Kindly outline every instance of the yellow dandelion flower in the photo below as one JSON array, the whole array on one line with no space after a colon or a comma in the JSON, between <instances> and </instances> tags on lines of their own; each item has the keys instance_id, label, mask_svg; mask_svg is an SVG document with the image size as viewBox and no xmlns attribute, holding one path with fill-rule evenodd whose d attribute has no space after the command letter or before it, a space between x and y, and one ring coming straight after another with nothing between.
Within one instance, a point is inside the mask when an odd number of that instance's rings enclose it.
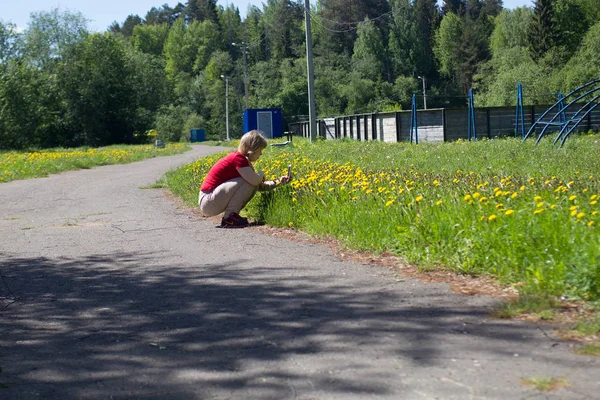
<instances>
[{"instance_id":1,"label":"yellow dandelion flower","mask_svg":"<svg viewBox=\"0 0 600 400\"><path fill-rule=\"evenodd\" d=\"M535 196L534 199L535 202L538 202L543 199L542 198L541 196Z\"/></svg>"},{"instance_id":2,"label":"yellow dandelion flower","mask_svg":"<svg viewBox=\"0 0 600 400\"><path fill-rule=\"evenodd\" d=\"M475 192L476 193L473 193L472 197L475 199L477 199L482 196L481 195L479 192Z\"/></svg>"},{"instance_id":3,"label":"yellow dandelion flower","mask_svg":"<svg viewBox=\"0 0 600 400\"><path fill-rule=\"evenodd\" d=\"M416 202L419 202L423 200L423 196L417 196L415 199Z\"/></svg>"},{"instance_id":4,"label":"yellow dandelion flower","mask_svg":"<svg viewBox=\"0 0 600 400\"><path fill-rule=\"evenodd\" d=\"M385 207L391 206L394 202L393 198L392 200L390 200L385 203Z\"/></svg>"},{"instance_id":5,"label":"yellow dandelion flower","mask_svg":"<svg viewBox=\"0 0 600 400\"><path fill-rule=\"evenodd\" d=\"M553 203L550 207L550 209L555 209L556 207L555 203L554 205Z\"/></svg>"},{"instance_id":6,"label":"yellow dandelion flower","mask_svg":"<svg viewBox=\"0 0 600 400\"><path fill-rule=\"evenodd\" d=\"M517 197L518 197L518 193L517 192L513 192L515 193L512 193L511 198L513 198L513 199Z\"/></svg>"},{"instance_id":7,"label":"yellow dandelion flower","mask_svg":"<svg viewBox=\"0 0 600 400\"><path fill-rule=\"evenodd\" d=\"M523 186L520 187L520 190L523 191L527 188L523 185Z\"/></svg>"},{"instance_id":8,"label":"yellow dandelion flower","mask_svg":"<svg viewBox=\"0 0 600 400\"><path fill-rule=\"evenodd\" d=\"M572 216L576 216L577 214L577 210L572 210L570 214Z\"/></svg>"},{"instance_id":9,"label":"yellow dandelion flower","mask_svg":"<svg viewBox=\"0 0 600 400\"><path fill-rule=\"evenodd\" d=\"M597 200L594 200L590 202L590 205L596 205L597 204Z\"/></svg>"},{"instance_id":10,"label":"yellow dandelion flower","mask_svg":"<svg viewBox=\"0 0 600 400\"><path fill-rule=\"evenodd\" d=\"M587 224L587 226L591 227L592 226L593 226L595 222L593 221L589 221Z\"/></svg>"},{"instance_id":11,"label":"yellow dandelion flower","mask_svg":"<svg viewBox=\"0 0 600 400\"><path fill-rule=\"evenodd\" d=\"M534 214L539 214L545 210L543 209L536 209L534 212Z\"/></svg>"},{"instance_id":12,"label":"yellow dandelion flower","mask_svg":"<svg viewBox=\"0 0 600 400\"><path fill-rule=\"evenodd\" d=\"M576 199L578 197L575 195L571 195L569 198L570 201L572 201Z\"/></svg>"},{"instance_id":13,"label":"yellow dandelion flower","mask_svg":"<svg viewBox=\"0 0 600 400\"><path fill-rule=\"evenodd\" d=\"M488 217L488 221L491 221L489 222L496 220L497 216L496 218L496 215L491 215Z\"/></svg>"},{"instance_id":14,"label":"yellow dandelion flower","mask_svg":"<svg viewBox=\"0 0 600 400\"><path fill-rule=\"evenodd\" d=\"M442 204L442 200L438 200L436 203L437 206L440 206Z\"/></svg>"},{"instance_id":15,"label":"yellow dandelion flower","mask_svg":"<svg viewBox=\"0 0 600 400\"><path fill-rule=\"evenodd\" d=\"M598 214L598 211L594 211L590 214L594 216Z\"/></svg>"},{"instance_id":16,"label":"yellow dandelion flower","mask_svg":"<svg viewBox=\"0 0 600 400\"><path fill-rule=\"evenodd\" d=\"M541 202L537 203L536 207L538 208L542 208L543 207L545 203Z\"/></svg>"},{"instance_id":17,"label":"yellow dandelion flower","mask_svg":"<svg viewBox=\"0 0 600 400\"><path fill-rule=\"evenodd\" d=\"M570 211L577 210L578 206L576 205L574 205L569 208Z\"/></svg>"},{"instance_id":18,"label":"yellow dandelion flower","mask_svg":"<svg viewBox=\"0 0 600 400\"><path fill-rule=\"evenodd\" d=\"M480 217L480 221L484 221L486 219L485 215Z\"/></svg>"},{"instance_id":19,"label":"yellow dandelion flower","mask_svg":"<svg viewBox=\"0 0 600 400\"><path fill-rule=\"evenodd\" d=\"M294 226L293 222L290 221L288 224L289 227L293 227Z\"/></svg>"},{"instance_id":20,"label":"yellow dandelion flower","mask_svg":"<svg viewBox=\"0 0 600 400\"><path fill-rule=\"evenodd\" d=\"M599 197L595 194L591 196L590 195L590 200L594 200L598 198Z\"/></svg>"},{"instance_id":21,"label":"yellow dandelion flower","mask_svg":"<svg viewBox=\"0 0 600 400\"><path fill-rule=\"evenodd\" d=\"M472 198L473 197L469 194L468 194L464 196L464 200L467 201L471 200Z\"/></svg>"},{"instance_id":22,"label":"yellow dandelion flower","mask_svg":"<svg viewBox=\"0 0 600 400\"><path fill-rule=\"evenodd\" d=\"M292 202L297 202L297 200L294 196L294 198L292 198Z\"/></svg>"},{"instance_id":23,"label":"yellow dandelion flower","mask_svg":"<svg viewBox=\"0 0 600 400\"><path fill-rule=\"evenodd\" d=\"M585 213L581 212L576 215L577 219L580 219L584 217L585 215Z\"/></svg>"},{"instance_id":24,"label":"yellow dandelion flower","mask_svg":"<svg viewBox=\"0 0 600 400\"><path fill-rule=\"evenodd\" d=\"M510 209L506 211L505 214L506 215L508 216L514 214L514 210Z\"/></svg>"}]
</instances>

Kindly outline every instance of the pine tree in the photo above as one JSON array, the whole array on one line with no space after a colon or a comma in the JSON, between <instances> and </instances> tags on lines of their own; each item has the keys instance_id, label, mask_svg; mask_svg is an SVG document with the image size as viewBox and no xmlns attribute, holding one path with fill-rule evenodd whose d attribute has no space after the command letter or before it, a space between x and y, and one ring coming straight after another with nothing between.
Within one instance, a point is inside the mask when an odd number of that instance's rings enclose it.
<instances>
[{"instance_id":1,"label":"pine tree","mask_svg":"<svg viewBox=\"0 0 600 400\"><path fill-rule=\"evenodd\" d=\"M536 61L543 57L556 43L555 24L554 18L553 1L551 0L536 0L533 17L528 28L527 38L528 40L528 48L531 54L532 58Z\"/></svg>"}]
</instances>

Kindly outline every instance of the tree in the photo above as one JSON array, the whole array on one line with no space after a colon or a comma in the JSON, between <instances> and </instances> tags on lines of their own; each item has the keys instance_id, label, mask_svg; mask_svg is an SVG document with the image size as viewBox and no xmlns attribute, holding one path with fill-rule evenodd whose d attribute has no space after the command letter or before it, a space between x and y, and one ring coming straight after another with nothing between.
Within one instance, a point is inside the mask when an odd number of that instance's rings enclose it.
<instances>
[{"instance_id":1,"label":"tree","mask_svg":"<svg viewBox=\"0 0 600 400\"><path fill-rule=\"evenodd\" d=\"M187 22L196 21L202 22L208 20L214 22L218 27L219 21L217 11L216 0L188 0L185 9L185 14Z\"/></svg>"},{"instance_id":2,"label":"tree","mask_svg":"<svg viewBox=\"0 0 600 400\"><path fill-rule=\"evenodd\" d=\"M351 56L357 35L357 27L367 17L375 21L380 28L388 22L384 16L390 12L388 1L384 0L319 0L319 12L318 16L321 24L325 26L323 33L323 39L320 45L339 53L344 52Z\"/></svg>"},{"instance_id":3,"label":"tree","mask_svg":"<svg viewBox=\"0 0 600 400\"><path fill-rule=\"evenodd\" d=\"M430 78L435 75L435 71L434 58L432 49L434 33L437 27L438 14L436 0L414 0L415 19L418 25L417 25L419 41L420 53L418 57L416 65L417 69L417 75L426 76Z\"/></svg>"},{"instance_id":4,"label":"tree","mask_svg":"<svg viewBox=\"0 0 600 400\"><path fill-rule=\"evenodd\" d=\"M62 70L59 76L68 112L67 116L69 124L81 133L76 143L96 146L118 143L131 143L133 139L137 102L132 80L133 72L126 56L124 43L110 34L91 34L84 42L74 47L62 65Z\"/></svg>"},{"instance_id":5,"label":"tree","mask_svg":"<svg viewBox=\"0 0 600 400\"><path fill-rule=\"evenodd\" d=\"M530 22L532 18L532 10L526 7L521 7L514 10L503 10L500 15L495 18L495 26L490 38L490 49L493 57L503 49L510 48L517 46L527 47L527 33Z\"/></svg>"},{"instance_id":6,"label":"tree","mask_svg":"<svg viewBox=\"0 0 600 400\"><path fill-rule=\"evenodd\" d=\"M158 25L139 25L134 28L132 38L133 47L144 53L151 54L158 56L162 56L165 43L169 33L169 25L165 23Z\"/></svg>"},{"instance_id":7,"label":"tree","mask_svg":"<svg viewBox=\"0 0 600 400\"><path fill-rule=\"evenodd\" d=\"M173 9L167 4L165 4L159 8L153 7L149 10L144 19L146 25L157 25L165 23L169 25L173 25L178 18L183 14L185 7L182 3L178 3Z\"/></svg>"},{"instance_id":8,"label":"tree","mask_svg":"<svg viewBox=\"0 0 600 400\"><path fill-rule=\"evenodd\" d=\"M16 25L9 23L4 23L0 20L0 68L4 69L8 60L13 59L17 55L18 51L19 42L20 36L16 29Z\"/></svg>"},{"instance_id":9,"label":"tree","mask_svg":"<svg viewBox=\"0 0 600 400\"><path fill-rule=\"evenodd\" d=\"M553 4L552 0L536 0L534 10L533 17L528 28L527 36L528 42L528 47L534 60L536 61L542 58L551 48L555 46L557 40L556 36Z\"/></svg>"},{"instance_id":10,"label":"tree","mask_svg":"<svg viewBox=\"0 0 600 400\"><path fill-rule=\"evenodd\" d=\"M443 18L435 37L435 43L433 51L440 66L439 71L444 75L451 78L456 82L457 76L460 73L459 68L460 63L458 49L463 36L463 22L460 17L453 13L447 13Z\"/></svg>"},{"instance_id":11,"label":"tree","mask_svg":"<svg viewBox=\"0 0 600 400\"><path fill-rule=\"evenodd\" d=\"M418 56L422 51L420 46L421 42L418 37L418 27L414 15L413 8L408 0L394 0L391 2L392 12L392 17L389 30L388 51L393 76L404 75L414 75L417 68Z\"/></svg>"},{"instance_id":12,"label":"tree","mask_svg":"<svg viewBox=\"0 0 600 400\"><path fill-rule=\"evenodd\" d=\"M124 36L128 38L132 36L135 27L140 25L144 22L143 21L138 15L129 15L125 20L122 25L121 32Z\"/></svg>"},{"instance_id":13,"label":"tree","mask_svg":"<svg viewBox=\"0 0 600 400\"><path fill-rule=\"evenodd\" d=\"M26 59L30 62L41 67L47 67L73 45L82 42L88 35L87 21L80 12L61 11L57 7L48 12L35 12L31 14L30 20L28 28L24 33L24 47L23 52Z\"/></svg>"},{"instance_id":14,"label":"tree","mask_svg":"<svg viewBox=\"0 0 600 400\"><path fill-rule=\"evenodd\" d=\"M386 52L381 33L375 25L367 18L364 23L359 26L355 43L352 59L353 63L353 70L357 72L362 78L370 79L374 81L380 80L384 72L386 63Z\"/></svg>"},{"instance_id":15,"label":"tree","mask_svg":"<svg viewBox=\"0 0 600 400\"><path fill-rule=\"evenodd\" d=\"M465 0L444 0L444 3L442 7L442 13L444 16L449 13L452 13L456 15L460 15L464 14L465 6Z\"/></svg>"}]
</instances>

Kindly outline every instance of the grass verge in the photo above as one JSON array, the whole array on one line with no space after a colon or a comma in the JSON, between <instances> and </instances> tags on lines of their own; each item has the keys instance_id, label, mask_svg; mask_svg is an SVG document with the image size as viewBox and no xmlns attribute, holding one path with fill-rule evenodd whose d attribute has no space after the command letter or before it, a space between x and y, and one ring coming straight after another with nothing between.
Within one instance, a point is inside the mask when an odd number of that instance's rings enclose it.
<instances>
[{"instance_id":1,"label":"grass verge","mask_svg":"<svg viewBox=\"0 0 600 400\"><path fill-rule=\"evenodd\" d=\"M164 148L156 148L151 145L123 145L94 148L85 147L69 149L52 149L24 152L9 151L0 153L0 183L15 180L42 177L70 170L83 169L104 165L129 163L157 156L166 156L181 153L190 149L188 145L180 143L170 143Z\"/></svg>"}]
</instances>

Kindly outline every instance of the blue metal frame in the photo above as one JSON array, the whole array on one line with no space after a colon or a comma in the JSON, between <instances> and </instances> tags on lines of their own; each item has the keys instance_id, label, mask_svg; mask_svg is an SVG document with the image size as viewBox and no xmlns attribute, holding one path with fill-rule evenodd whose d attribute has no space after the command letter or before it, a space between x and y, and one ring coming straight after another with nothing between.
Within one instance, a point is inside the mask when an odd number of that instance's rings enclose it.
<instances>
[{"instance_id":1,"label":"blue metal frame","mask_svg":"<svg viewBox=\"0 0 600 400\"><path fill-rule=\"evenodd\" d=\"M473 92L473 88L469 89L468 102L468 140L471 141L472 136L474 141L477 141L476 127L475 114L475 110Z\"/></svg>"},{"instance_id":2,"label":"blue metal frame","mask_svg":"<svg viewBox=\"0 0 600 400\"><path fill-rule=\"evenodd\" d=\"M413 141L413 130L414 132L415 143L418 144L418 128L417 113L416 96L417 95L413 94L412 99L411 117L410 134L410 142L412 145Z\"/></svg>"},{"instance_id":3,"label":"blue metal frame","mask_svg":"<svg viewBox=\"0 0 600 400\"><path fill-rule=\"evenodd\" d=\"M519 126L521 131L521 136L523 139L525 135L524 124L523 98L522 89L522 85L519 81L518 85L517 92L516 113L515 120L515 137L517 137L519 130Z\"/></svg>"},{"instance_id":4,"label":"blue metal frame","mask_svg":"<svg viewBox=\"0 0 600 400\"><path fill-rule=\"evenodd\" d=\"M561 128L558 136L554 141L555 144L568 126L573 122L576 122L569 130L561 142L561 147L570 134L581 122L585 116L598 105L597 102L599 96L595 96L577 111L572 118L567 118L567 109L581 99L595 92L600 90L600 85L593 89L584 91L588 87L600 82L600 77L578 87L565 96L559 93L558 101L549 108L533 123L523 140L528 138L538 125L543 125L544 127L538 136L536 144L540 141L549 126L560 126ZM553 117L547 123L542 120L555 108L557 109ZM582 110L592 106L582 117L576 118ZM565 100L573 96L577 96L565 106ZM559 117L558 122L553 122ZM582 92L584 94L578 94Z\"/></svg>"}]
</instances>

